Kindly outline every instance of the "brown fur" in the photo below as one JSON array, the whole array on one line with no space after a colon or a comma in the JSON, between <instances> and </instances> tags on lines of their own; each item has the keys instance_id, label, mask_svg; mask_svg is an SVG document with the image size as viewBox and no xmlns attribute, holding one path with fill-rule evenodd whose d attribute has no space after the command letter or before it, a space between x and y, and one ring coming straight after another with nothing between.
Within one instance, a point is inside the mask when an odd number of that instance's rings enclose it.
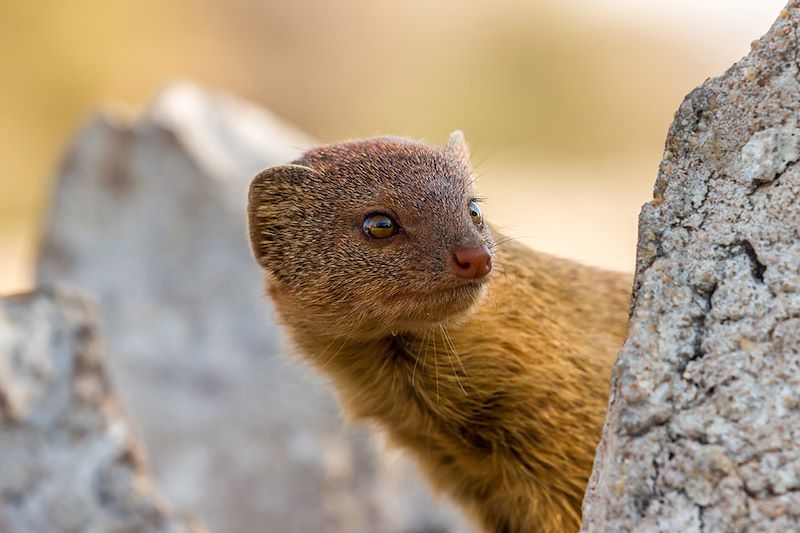
<instances>
[{"instance_id":1,"label":"brown fur","mask_svg":"<svg viewBox=\"0 0 800 533\"><path fill-rule=\"evenodd\" d=\"M251 240L257 260L266 272L268 291L300 352L331 378L345 410L351 417L375 421L393 441L413 453L431 482L462 505L485 532L577 531L580 521L580 509L606 407L611 365L626 332L630 277L609 273L536 252L473 224L466 207L474 195L464 140L456 131L445 150L393 137L335 144L311 150L293 165L271 168L258 175L251 186L249 212ZM454 248L488 244L495 268L481 283L466 284L451 272L448 261ZM381 241L368 238L360 227L365 216L376 211L390 214L404 230L395 236Z\"/></svg>"}]
</instances>

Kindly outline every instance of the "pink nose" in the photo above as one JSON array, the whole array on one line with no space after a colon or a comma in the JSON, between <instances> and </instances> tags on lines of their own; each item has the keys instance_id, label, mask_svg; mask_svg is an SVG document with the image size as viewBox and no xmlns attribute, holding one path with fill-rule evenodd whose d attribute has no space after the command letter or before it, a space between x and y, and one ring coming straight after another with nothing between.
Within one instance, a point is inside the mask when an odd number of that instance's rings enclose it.
<instances>
[{"instance_id":1,"label":"pink nose","mask_svg":"<svg viewBox=\"0 0 800 533\"><path fill-rule=\"evenodd\" d=\"M451 264L452 268L457 276L467 279L472 279L481 277L489 273L492 267L490 254L485 244L478 247L466 248L459 249L453 252L453 260Z\"/></svg>"}]
</instances>

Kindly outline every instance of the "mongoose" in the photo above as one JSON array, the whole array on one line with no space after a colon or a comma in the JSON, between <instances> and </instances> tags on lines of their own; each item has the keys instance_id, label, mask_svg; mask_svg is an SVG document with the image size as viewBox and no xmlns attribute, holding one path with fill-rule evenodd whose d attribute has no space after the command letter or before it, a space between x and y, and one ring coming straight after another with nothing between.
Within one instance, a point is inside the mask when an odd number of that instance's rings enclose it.
<instances>
[{"instance_id":1,"label":"mongoose","mask_svg":"<svg viewBox=\"0 0 800 533\"><path fill-rule=\"evenodd\" d=\"M607 272L534 251L489 229L475 195L467 148L462 134L454 131L444 149L392 136L314 147L291 164L266 169L255 177L249 190L249 231L255 258L266 273L267 288L282 321L300 352L331 379L343 408L351 418L371 420L388 433L390 440L413 454L431 483L459 503L483 532L536 532L577 531L580 523L580 508L604 418L612 364L626 332L630 276Z\"/></svg>"}]
</instances>

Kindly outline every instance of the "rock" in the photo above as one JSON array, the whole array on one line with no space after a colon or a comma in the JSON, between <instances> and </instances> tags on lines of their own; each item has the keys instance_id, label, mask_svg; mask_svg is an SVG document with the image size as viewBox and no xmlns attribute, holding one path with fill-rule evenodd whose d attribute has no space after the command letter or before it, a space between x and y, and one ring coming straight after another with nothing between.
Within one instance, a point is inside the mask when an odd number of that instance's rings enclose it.
<instances>
[{"instance_id":1,"label":"rock","mask_svg":"<svg viewBox=\"0 0 800 533\"><path fill-rule=\"evenodd\" d=\"M723 74L690 93L679 108L668 135L652 201L644 206L640 218L638 252L630 330L615 369L609 411L584 506L583 531L678 531L777 532L800 531L800 279L800 177L797 118L800 105L797 26L800 21L800 2L790 2L767 34L753 45L751 53Z\"/></svg>"},{"instance_id":2,"label":"rock","mask_svg":"<svg viewBox=\"0 0 800 533\"><path fill-rule=\"evenodd\" d=\"M263 293L263 277L249 253L244 206L250 178L266 166L290 161L313 141L262 110L233 97L207 92L184 83L166 89L142 116L131 122L103 114L88 122L71 146L59 175L38 264L38 281L66 280L99 296L103 326L111 354L110 369L123 401L141 432L159 484L170 499L217 531L341 532L464 530L458 514L442 500L435 501L409 461L388 454L362 429L345 431L336 404L323 380L280 353L287 351Z\"/></svg>"},{"instance_id":3,"label":"rock","mask_svg":"<svg viewBox=\"0 0 800 533\"><path fill-rule=\"evenodd\" d=\"M42 289L33 293L0 300L0 531L8 533L49 532L201 532L201 527L173 515L156 489L139 449L139 444L111 389L104 367L106 363L95 315L82 297L63 289Z\"/></svg>"}]
</instances>

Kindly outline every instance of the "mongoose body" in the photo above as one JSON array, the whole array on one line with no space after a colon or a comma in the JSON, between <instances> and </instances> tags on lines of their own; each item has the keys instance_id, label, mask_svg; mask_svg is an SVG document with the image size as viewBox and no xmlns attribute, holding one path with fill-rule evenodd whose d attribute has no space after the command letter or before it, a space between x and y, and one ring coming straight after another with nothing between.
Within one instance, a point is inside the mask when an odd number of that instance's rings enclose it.
<instances>
[{"instance_id":1,"label":"mongoose body","mask_svg":"<svg viewBox=\"0 0 800 533\"><path fill-rule=\"evenodd\" d=\"M249 197L250 234L255 257L266 273L268 291L299 352L330 377L344 409L351 418L372 420L415 458L432 484L458 502L482 530L489 532L577 531L580 523L580 507L604 418L612 363L626 333L630 278L538 253L491 230L483 220L475 196L464 138L456 131L444 149L396 138L381 138L330 145L311 150L293 164L268 169L254 178Z\"/></svg>"}]
</instances>

